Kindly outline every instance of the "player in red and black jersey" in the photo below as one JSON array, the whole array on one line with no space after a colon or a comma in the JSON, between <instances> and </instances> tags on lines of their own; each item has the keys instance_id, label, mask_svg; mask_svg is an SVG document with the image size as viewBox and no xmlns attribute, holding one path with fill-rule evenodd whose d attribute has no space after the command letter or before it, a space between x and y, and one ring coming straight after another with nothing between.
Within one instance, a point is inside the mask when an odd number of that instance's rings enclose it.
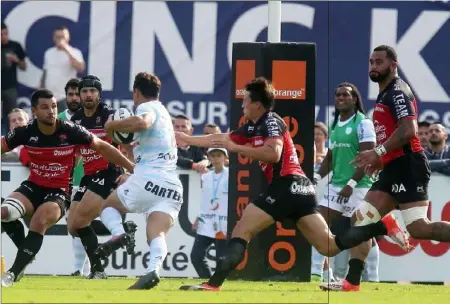
<instances>
[{"instance_id":1,"label":"player in red and black jersey","mask_svg":"<svg viewBox=\"0 0 450 304\"><path fill-rule=\"evenodd\" d=\"M318 213L314 186L306 176L300 166L294 145L286 125L282 119L276 113L271 111L274 105L274 87L264 78L257 78L246 85L246 91L243 101L243 110L245 117L250 121L237 130L228 134L218 134L203 136L189 136L183 133L176 132L178 143L203 147L224 147L231 152L235 152L259 161L260 166L267 180L268 185L267 192L261 195L246 207L240 220L234 229L228 247L228 253L224 260L217 266L216 271L209 281L200 285L186 285L181 287L182 290L207 290L218 291L228 275L243 260L246 247L251 238L277 221L291 218L306 238L322 255L333 256L343 250L354 247L378 234L387 234L384 222L368 227L353 227L348 229L344 235L334 237L329 231L327 224L322 216ZM394 221L390 216L389 220Z\"/></svg>"},{"instance_id":2,"label":"player in red and black jersey","mask_svg":"<svg viewBox=\"0 0 450 304\"><path fill-rule=\"evenodd\" d=\"M28 234L19 247L14 263L2 278L2 287L9 287L16 281L24 269L40 250L46 230L58 221L63 216L69 200L70 194L71 174L74 164L76 150L79 145L87 145L112 161L133 171L134 165L113 146L93 135L83 127L75 124L57 119L57 104L52 92L45 90L38 90L33 94L31 99L32 111L35 119L26 126L17 128L1 139L1 153L7 152L22 144L27 148L29 157L30 177L1 204L1 222L9 222L16 221L25 216L31 217Z\"/></svg>"},{"instance_id":3,"label":"player in red and black jersey","mask_svg":"<svg viewBox=\"0 0 450 304\"><path fill-rule=\"evenodd\" d=\"M71 235L80 237L82 243L86 250L91 266L90 279L106 279L106 275L99 256L95 254L98 244L98 239L91 225L92 221L100 215L104 201L117 186L116 180L124 172L121 168L110 162L100 154L87 145L80 147L79 152L83 160L84 171L85 176L81 179L79 187L73 198L68 219L68 230ZM82 78L79 83L79 91L81 103L81 108L72 116L71 121L78 125L82 126L105 141L111 143L111 139L107 135L104 126L110 115L114 114L114 110L101 101L102 86L100 80L95 76L89 75ZM127 233L123 239L129 255L134 251L134 234L136 230L136 226L132 221L124 223ZM114 236L124 233L123 229L117 232L113 227L107 227ZM107 217L109 210L105 209L105 212L101 213L101 218ZM106 226L109 221L102 221Z\"/></svg>"},{"instance_id":4,"label":"player in red and black jersey","mask_svg":"<svg viewBox=\"0 0 450 304\"><path fill-rule=\"evenodd\" d=\"M390 46L383 45L375 48L370 56L370 71L369 75L372 81L378 83L380 92L377 99L373 117L378 146L372 150L361 152L355 161L369 173L380 171L378 179L367 194L365 203L354 214L354 220L364 221L364 223L372 223L378 221L381 217L397 207L401 210L402 216L409 234L416 239L434 240L444 242L450 242L450 222L430 222L427 217L429 203L427 190L430 178L430 169L418 136L417 113L417 105L415 97L410 88L397 74L398 61L396 51ZM399 239L405 249L409 248L408 239Z\"/></svg>"}]
</instances>

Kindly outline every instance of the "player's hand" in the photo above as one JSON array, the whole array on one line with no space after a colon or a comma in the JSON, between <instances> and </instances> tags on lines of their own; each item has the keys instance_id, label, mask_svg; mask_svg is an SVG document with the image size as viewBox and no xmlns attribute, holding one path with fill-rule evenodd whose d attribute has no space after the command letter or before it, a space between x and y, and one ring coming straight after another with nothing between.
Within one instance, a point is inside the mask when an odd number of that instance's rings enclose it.
<instances>
[{"instance_id":1,"label":"player's hand","mask_svg":"<svg viewBox=\"0 0 450 304\"><path fill-rule=\"evenodd\" d=\"M189 135L188 135L183 132L175 131L175 136L178 147L185 147L189 145L188 141L189 137Z\"/></svg>"},{"instance_id":2,"label":"player's hand","mask_svg":"<svg viewBox=\"0 0 450 304\"><path fill-rule=\"evenodd\" d=\"M219 148L224 148L228 150L228 152L236 152L237 150L237 145L228 137L226 138L217 140L213 140L212 143L212 147Z\"/></svg>"},{"instance_id":3,"label":"player's hand","mask_svg":"<svg viewBox=\"0 0 450 304\"><path fill-rule=\"evenodd\" d=\"M128 173L126 173L121 175L116 179L115 183L119 186L125 182L130 176L130 174Z\"/></svg>"},{"instance_id":4,"label":"player's hand","mask_svg":"<svg viewBox=\"0 0 450 304\"><path fill-rule=\"evenodd\" d=\"M371 167L378 168L382 167L382 162L381 158L376 152L373 148L372 150L368 150L359 152L355 158L349 163L352 164L358 163L357 167L360 168L368 169L369 165Z\"/></svg>"},{"instance_id":5,"label":"player's hand","mask_svg":"<svg viewBox=\"0 0 450 304\"><path fill-rule=\"evenodd\" d=\"M204 160L195 164L194 168L198 173L203 174L208 172L209 171L207 167L208 167L208 161Z\"/></svg>"},{"instance_id":6,"label":"player's hand","mask_svg":"<svg viewBox=\"0 0 450 304\"><path fill-rule=\"evenodd\" d=\"M340 192L338 193L338 197L337 202L340 204L346 203L347 202L349 197L353 194L353 188L347 185L346 186L342 188Z\"/></svg>"}]
</instances>

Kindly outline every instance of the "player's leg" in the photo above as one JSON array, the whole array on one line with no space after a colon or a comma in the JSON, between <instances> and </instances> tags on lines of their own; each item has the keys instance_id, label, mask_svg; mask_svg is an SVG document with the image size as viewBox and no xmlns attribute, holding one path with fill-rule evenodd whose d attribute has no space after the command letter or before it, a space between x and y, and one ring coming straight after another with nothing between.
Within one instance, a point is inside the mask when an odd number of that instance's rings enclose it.
<instances>
[{"instance_id":1,"label":"player's leg","mask_svg":"<svg viewBox=\"0 0 450 304\"><path fill-rule=\"evenodd\" d=\"M70 220L68 224L68 229L71 234L80 238L85 249L91 265L91 272L92 278L98 278L96 279L106 278L106 274L104 274L104 270L99 257L94 253L98 246L98 240L96 235L90 224L100 213L101 207L103 203L103 198L99 195L88 189L84 194L80 202L76 203L77 207L72 211L71 211L69 216Z\"/></svg>"},{"instance_id":2,"label":"player's leg","mask_svg":"<svg viewBox=\"0 0 450 304\"><path fill-rule=\"evenodd\" d=\"M30 224L30 228L28 234L17 252L15 260L12 266L5 275L5 276L2 280L2 286L7 287L11 286L23 272L25 268L34 258L39 251L42 245L44 235L48 228L57 223L64 213L65 207L67 200L67 195L61 191L59 192L50 192L46 193L43 203L35 208L36 210L31 219Z\"/></svg>"},{"instance_id":3,"label":"player's leg","mask_svg":"<svg viewBox=\"0 0 450 304\"><path fill-rule=\"evenodd\" d=\"M18 249L25 239L25 231L24 226L20 219L25 216L31 217L34 211L32 200L33 197L36 197L36 192L37 190L34 184L24 181L21 185L4 200L1 205L1 214L2 228L11 239Z\"/></svg>"},{"instance_id":4,"label":"player's leg","mask_svg":"<svg viewBox=\"0 0 450 304\"><path fill-rule=\"evenodd\" d=\"M226 239L215 239L215 244L216 254L215 258L216 262L216 266L215 268L219 267L218 266L225 257L227 252L228 242L228 240Z\"/></svg>"},{"instance_id":5,"label":"player's leg","mask_svg":"<svg viewBox=\"0 0 450 304\"><path fill-rule=\"evenodd\" d=\"M242 216L233 230L231 238L228 243L227 252L225 258L216 266L216 270L208 282L200 285L185 285L180 287L181 290L214 290L218 291L229 274L241 263L244 258L248 242L260 232L268 227L275 222L274 218L260 207L265 199L273 199L273 196L262 196L253 203L248 204L244 210Z\"/></svg>"},{"instance_id":6,"label":"player's leg","mask_svg":"<svg viewBox=\"0 0 450 304\"><path fill-rule=\"evenodd\" d=\"M323 199L319 203L319 211L329 226L332 219L336 217L341 215L344 210L342 204L338 203L338 195L340 188L330 185L327 192L325 193ZM322 255L313 246L312 251L311 281L320 281L322 280L326 257ZM328 274L329 272L329 264L328 267Z\"/></svg>"},{"instance_id":7,"label":"player's leg","mask_svg":"<svg viewBox=\"0 0 450 304\"><path fill-rule=\"evenodd\" d=\"M209 279L211 276L211 272L209 268L208 264L206 260L206 254L208 249L215 240L214 238L209 237L197 234L196 234L190 256L191 258L191 262L195 269L199 277L203 279Z\"/></svg>"},{"instance_id":8,"label":"player's leg","mask_svg":"<svg viewBox=\"0 0 450 304\"><path fill-rule=\"evenodd\" d=\"M77 233L72 231L72 233L69 233L72 239L72 247L74 255L74 260L73 267L74 271L71 274L71 276L81 276L89 274L90 264L88 257L80 238L76 236L71 235ZM72 200L69 209L66 213L66 219L68 227L72 227L71 221L73 220L73 216L70 214L75 214L75 210L84 193L79 192L78 189L86 189L84 188L77 187L73 196L72 195ZM85 273L84 269L89 269Z\"/></svg>"},{"instance_id":9,"label":"player's leg","mask_svg":"<svg viewBox=\"0 0 450 304\"><path fill-rule=\"evenodd\" d=\"M124 184L112 192L105 201L102 207L101 218L102 222L108 229L111 233L113 237L109 240L101 245L96 249L96 253L100 258L105 259L110 256L113 252L122 247L126 247L128 253L131 254L134 252L135 242L134 236L137 226L131 221L123 223L123 215L131 211L123 204L119 196L118 191L124 191L123 187L127 187L128 184Z\"/></svg>"},{"instance_id":10,"label":"player's leg","mask_svg":"<svg viewBox=\"0 0 450 304\"><path fill-rule=\"evenodd\" d=\"M376 238L372 238L372 246L369 252L369 254L366 260L366 266L363 272L362 277L362 281L365 282L379 282L379 276L378 272L379 268L379 246L378 246Z\"/></svg>"}]
</instances>

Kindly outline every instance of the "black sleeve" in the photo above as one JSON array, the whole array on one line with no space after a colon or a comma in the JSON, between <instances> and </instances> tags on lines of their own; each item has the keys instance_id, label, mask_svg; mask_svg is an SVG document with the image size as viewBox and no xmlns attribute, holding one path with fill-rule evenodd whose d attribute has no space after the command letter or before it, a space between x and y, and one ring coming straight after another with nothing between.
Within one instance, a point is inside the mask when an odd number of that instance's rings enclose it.
<instances>
[{"instance_id":1,"label":"black sleeve","mask_svg":"<svg viewBox=\"0 0 450 304\"><path fill-rule=\"evenodd\" d=\"M231 132L230 133L230 139L235 143L239 145L245 145L248 141L248 132L249 125L247 124L245 124L239 128L238 129Z\"/></svg>"},{"instance_id":2,"label":"black sleeve","mask_svg":"<svg viewBox=\"0 0 450 304\"><path fill-rule=\"evenodd\" d=\"M389 106L390 110L395 121L396 122L404 118L415 118L417 113L415 97L412 93L400 88L395 88L389 91L386 102L386 105Z\"/></svg>"},{"instance_id":3,"label":"black sleeve","mask_svg":"<svg viewBox=\"0 0 450 304\"><path fill-rule=\"evenodd\" d=\"M194 162L193 160L189 158L182 155L181 154L178 149L177 155L178 157L177 162L177 166L183 169L192 169L192 166Z\"/></svg>"},{"instance_id":4,"label":"black sleeve","mask_svg":"<svg viewBox=\"0 0 450 304\"><path fill-rule=\"evenodd\" d=\"M88 145L92 144L93 139L94 135L85 128L85 127L71 123L67 123L68 127L68 130L69 140L72 144L79 145Z\"/></svg>"},{"instance_id":5,"label":"black sleeve","mask_svg":"<svg viewBox=\"0 0 450 304\"><path fill-rule=\"evenodd\" d=\"M27 126L23 126L25 127L18 127L13 130L10 131L4 138L4 140L9 150L12 150L17 147L23 145L27 143L28 134L27 133Z\"/></svg>"},{"instance_id":6,"label":"black sleeve","mask_svg":"<svg viewBox=\"0 0 450 304\"><path fill-rule=\"evenodd\" d=\"M193 160L194 160L195 163L205 160L207 160L207 156L201 148L197 147L194 148L196 148L196 152Z\"/></svg>"},{"instance_id":7,"label":"black sleeve","mask_svg":"<svg viewBox=\"0 0 450 304\"><path fill-rule=\"evenodd\" d=\"M17 54L16 52L17 57L21 60L24 60L26 56L26 54L24 50L20 44L18 42L17 44L17 48L16 50Z\"/></svg>"},{"instance_id":8,"label":"black sleeve","mask_svg":"<svg viewBox=\"0 0 450 304\"><path fill-rule=\"evenodd\" d=\"M265 120L264 125L265 123L265 128L264 130L266 134L264 135L268 138L278 138L283 136L283 132L286 130L286 126L285 126L283 121L275 118L274 117L270 117Z\"/></svg>"}]
</instances>

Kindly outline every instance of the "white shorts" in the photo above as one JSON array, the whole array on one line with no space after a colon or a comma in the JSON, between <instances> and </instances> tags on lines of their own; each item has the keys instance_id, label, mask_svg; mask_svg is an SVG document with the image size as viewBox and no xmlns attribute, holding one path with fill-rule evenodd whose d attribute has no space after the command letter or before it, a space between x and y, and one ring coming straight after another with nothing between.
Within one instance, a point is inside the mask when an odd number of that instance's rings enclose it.
<instances>
[{"instance_id":1,"label":"white shorts","mask_svg":"<svg viewBox=\"0 0 450 304\"><path fill-rule=\"evenodd\" d=\"M178 180L179 185L155 179L150 180L132 175L125 182L117 188L117 193L118 197L127 210L133 213L143 214L147 216L153 212L157 211L165 213L171 216L174 221L176 221L183 202L183 188Z\"/></svg>"},{"instance_id":2,"label":"white shorts","mask_svg":"<svg viewBox=\"0 0 450 304\"><path fill-rule=\"evenodd\" d=\"M338 193L341 191L342 187L335 186L330 184L328 188L325 191L323 199L320 201L319 205L324 206L336 211L341 212L343 216L351 217L353 213L359 205L364 199L366 194L370 188L354 188L353 193L350 197L348 201L344 203L338 203Z\"/></svg>"}]
</instances>

